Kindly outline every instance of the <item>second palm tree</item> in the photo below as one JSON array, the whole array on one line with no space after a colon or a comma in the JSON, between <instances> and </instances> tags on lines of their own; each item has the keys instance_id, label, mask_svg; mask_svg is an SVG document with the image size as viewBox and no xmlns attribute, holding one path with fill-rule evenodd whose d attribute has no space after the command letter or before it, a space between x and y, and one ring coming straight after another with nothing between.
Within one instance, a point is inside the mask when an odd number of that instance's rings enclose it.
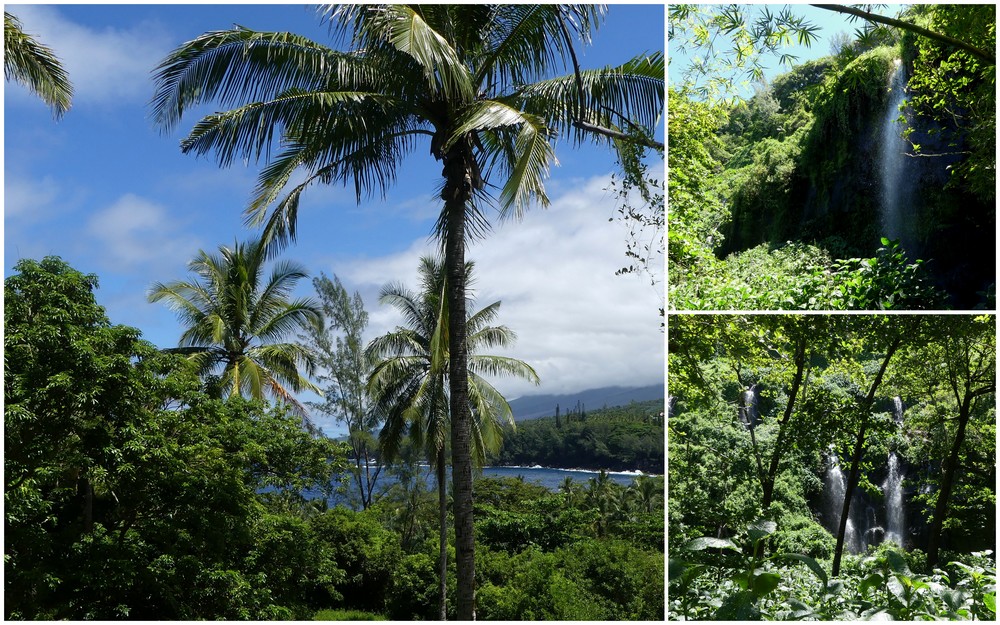
<instances>
[{"instance_id":1,"label":"second palm tree","mask_svg":"<svg viewBox=\"0 0 1000 625\"><path fill-rule=\"evenodd\" d=\"M441 260L423 257L420 266L421 291L417 295L399 284L390 284L383 288L379 302L395 307L403 316L405 325L372 341L367 351L376 364L368 383L377 409L385 424L380 434L380 445L387 461L396 458L405 438L417 449L423 449L436 474L439 502L439 617L446 619L447 533L446 450L451 420L448 381L450 359L445 268ZM482 375L510 375L538 383L537 373L527 364L514 358L479 353L482 349L511 346L517 336L507 327L490 325L497 317L500 305L497 301L470 315L467 320L467 340L470 408L472 415L473 460L479 467L485 462L487 454L500 449L503 423L513 424L512 410L505 399ZM471 276L473 263L466 263L466 283Z\"/></svg>"}]
</instances>

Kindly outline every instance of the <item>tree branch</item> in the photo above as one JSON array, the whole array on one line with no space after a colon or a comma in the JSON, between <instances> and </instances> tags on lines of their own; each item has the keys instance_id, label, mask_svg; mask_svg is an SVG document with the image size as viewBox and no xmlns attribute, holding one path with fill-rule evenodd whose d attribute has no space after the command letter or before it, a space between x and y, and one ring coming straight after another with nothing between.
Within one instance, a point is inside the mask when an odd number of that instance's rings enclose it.
<instances>
[{"instance_id":1,"label":"tree branch","mask_svg":"<svg viewBox=\"0 0 1000 625\"><path fill-rule=\"evenodd\" d=\"M995 54L954 38L927 29L908 22L876 14L853 7L841 5L813 4L814 7L859 17L867 21L879 23L909 31L957 48L966 52L992 65L996 64Z\"/></svg>"},{"instance_id":2,"label":"tree branch","mask_svg":"<svg viewBox=\"0 0 1000 625\"><path fill-rule=\"evenodd\" d=\"M574 120L572 124L576 128L594 133L611 138L630 142L659 150L664 150L664 144L660 142L638 135L633 135L600 126L581 120Z\"/></svg>"}]
</instances>

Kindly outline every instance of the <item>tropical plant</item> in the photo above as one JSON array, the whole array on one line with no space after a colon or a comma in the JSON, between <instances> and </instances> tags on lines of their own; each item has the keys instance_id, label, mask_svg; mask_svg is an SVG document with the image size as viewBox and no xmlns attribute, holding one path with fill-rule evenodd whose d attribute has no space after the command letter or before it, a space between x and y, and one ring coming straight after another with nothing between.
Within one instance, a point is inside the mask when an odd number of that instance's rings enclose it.
<instances>
[{"instance_id":1,"label":"tropical plant","mask_svg":"<svg viewBox=\"0 0 1000 625\"><path fill-rule=\"evenodd\" d=\"M25 86L51 107L54 115L59 118L70 108L73 89L65 70L50 48L42 44L24 31L21 23L15 15L4 12L4 58L5 80L12 80Z\"/></svg>"},{"instance_id":2,"label":"tropical plant","mask_svg":"<svg viewBox=\"0 0 1000 625\"><path fill-rule=\"evenodd\" d=\"M318 365L324 372L318 376L318 382L326 384L323 403L310 402L308 406L333 417L348 428L348 436L354 462L353 477L361 508L368 509L373 503L376 485L384 466L376 451L375 432L381 423L372 411L366 385L373 364L365 356L362 336L368 324L368 315L359 292L351 296L336 276L332 280L324 274L312 281L320 298L325 318L324 327L308 326L305 335L300 336L309 350L316 354Z\"/></svg>"},{"instance_id":3,"label":"tropical plant","mask_svg":"<svg viewBox=\"0 0 1000 625\"><path fill-rule=\"evenodd\" d=\"M235 108L205 117L181 143L183 152L215 153L220 165L270 156L272 141L279 138L282 149L261 172L247 215L253 223L267 222L269 236L283 242L295 237L299 197L313 182L353 184L358 200L393 183L404 156L418 149L418 138L429 137L431 155L443 164L440 198L445 202L437 226L448 270L449 374L458 576L458 618L474 618L474 545L472 521L471 404L468 391L465 292L465 247L467 239L487 226L481 208L495 201L502 216L520 216L532 201L548 204L543 181L554 158L553 142L560 131L579 142L588 136L615 146L636 142L647 145L664 103L664 58L662 52L641 56L621 66L595 71L577 70L570 32L574 31L585 43L605 11L598 5L447 5L337 5L323 10L334 34L350 43L351 52L339 52L293 34L256 32L242 27L205 34L177 48L155 71L154 121L163 128L172 128L190 107L213 101ZM307 177L279 200L295 172L304 169ZM564 77L543 79L566 66L572 59L575 72ZM488 192L487 177L500 180L496 199ZM634 166L629 150L622 150L624 161ZM269 219L266 211L277 201Z\"/></svg>"},{"instance_id":4,"label":"tropical plant","mask_svg":"<svg viewBox=\"0 0 1000 625\"><path fill-rule=\"evenodd\" d=\"M381 290L380 302L394 307L402 314L406 325L373 340L366 351L375 364L368 384L375 403L375 413L384 418L385 424L380 434L380 446L387 461L397 458L405 435L416 449L424 449L428 460L436 472L439 501L440 563L440 617L446 617L447 532L446 447L451 421L447 383L450 361L445 268L439 259L423 257L419 269L421 288L419 295L398 284L389 284ZM482 348L509 347L517 336L507 327L488 325L496 319L500 305L499 300L470 315L467 322L468 369L474 463L482 467L488 453L495 453L502 443L503 423L513 424L512 410L504 398L482 375L510 375L538 383L538 376L528 364L513 358L479 353ZM472 262L466 264L466 279L471 278Z\"/></svg>"},{"instance_id":5,"label":"tropical plant","mask_svg":"<svg viewBox=\"0 0 1000 625\"><path fill-rule=\"evenodd\" d=\"M266 278L264 274L268 248L262 239L220 247L218 256L201 251L189 264L189 269L198 277L193 281L157 282L149 290L148 298L150 302L164 301L178 316L186 328L179 341L179 347L165 350L186 355L220 395L242 395L262 400L266 394L294 407L303 416L306 411L290 391L320 390L298 370L301 365L310 376L315 368L313 354L301 345L280 341L295 330L321 324L321 311L311 299L288 299L296 282L307 275L305 269L296 263L285 261L277 263Z\"/></svg>"}]
</instances>

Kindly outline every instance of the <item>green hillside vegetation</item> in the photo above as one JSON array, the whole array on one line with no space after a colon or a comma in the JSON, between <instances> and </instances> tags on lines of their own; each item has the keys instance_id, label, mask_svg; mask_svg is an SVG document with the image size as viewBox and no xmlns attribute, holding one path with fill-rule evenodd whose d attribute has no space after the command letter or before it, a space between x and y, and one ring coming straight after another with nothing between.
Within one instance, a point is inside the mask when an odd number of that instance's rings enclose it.
<instances>
[{"instance_id":1,"label":"green hillside vegetation","mask_svg":"<svg viewBox=\"0 0 1000 625\"><path fill-rule=\"evenodd\" d=\"M631 471L638 470L645 473L660 474L664 473L664 457L663 400L654 400L590 411L582 406L550 416L518 423L516 430L510 429L505 433L503 447L493 460L494 464L513 466L529 466L538 465L555 468L574 468L594 470Z\"/></svg>"},{"instance_id":2,"label":"green hillside vegetation","mask_svg":"<svg viewBox=\"0 0 1000 625\"><path fill-rule=\"evenodd\" d=\"M669 302L674 309L740 310L757 309L888 309L993 308L995 204L995 65L910 32L873 29L835 43L832 55L801 64L769 81L757 80L754 95L746 100L709 98L684 83L672 83L669 100ZM903 19L990 50L995 46L995 7L991 5L920 5L907 8ZM896 233L882 217L885 190L882 146L889 134L907 138L906 176L899 192L906 210ZM896 114L890 81L898 70L908 79L898 130L883 130L885 118ZM679 38L681 18L691 11L682 6L670 10Z\"/></svg>"}]
</instances>

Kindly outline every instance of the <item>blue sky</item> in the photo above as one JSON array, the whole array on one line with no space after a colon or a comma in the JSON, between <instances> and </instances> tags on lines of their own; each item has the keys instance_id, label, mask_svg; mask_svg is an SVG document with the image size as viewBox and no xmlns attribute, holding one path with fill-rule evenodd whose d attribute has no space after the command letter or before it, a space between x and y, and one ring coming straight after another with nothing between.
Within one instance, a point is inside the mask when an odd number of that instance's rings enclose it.
<instances>
[{"instance_id":1,"label":"blue sky","mask_svg":"<svg viewBox=\"0 0 1000 625\"><path fill-rule=\"evenodd\" d=\"M239 25L262 30L287 30L333 45L312 6L296 5L5 5L25 26L61 58L76 89L72 109L57 122L43 103L16 84L4 85L4 269L9 276L18 259L59 255L77 269L100 276L97 297L113 322L138 327L146 339L163 348L175 345L182 329L164 305L145 302L150 283L188 277L186 263L201 249L209 250L255 234L243 226L242 212L256 179L259 164L219 169L213 159L182 155L177 144L201 116L188 116L168 135L153 127L148 104L153 92L150 72L174 47L205 32ZM492 235L472 247L468 256L477 263L476 295L481 305L502 299L500 319L520 336L512 354L534 365L542 380L540 388L500 379L495 383L510 398L533 393L568 393L597 386L663 383L663 342L659 313L663 281L651 286L649 276L614 276L625 260L625 227L614 220L615 202L604 189L615 162L604 148L578 148L562 141L557 147L559 162L547 184L552 206L530 211L521 222L494 224ZM389 330L401 320L377 303L377 292L386 282L401 281L415 289L417 259L437 247L429 238L439 205L433 197L441 167L420 148L407 161L388 197L357 204L352 191L339 187L312 187L302 199L299 241L284 254L316 273L337 274L350 291L360 290L371 316L370 337ZM581 51L581 66L594 67L620 63L641 52L663 50L664 22L662 5L612 5L593 45ZM329 420L317 418L328 434L338 430ZM303 281L301 294L311 294L311 285Z\"/></svg>"}]
</instances>

